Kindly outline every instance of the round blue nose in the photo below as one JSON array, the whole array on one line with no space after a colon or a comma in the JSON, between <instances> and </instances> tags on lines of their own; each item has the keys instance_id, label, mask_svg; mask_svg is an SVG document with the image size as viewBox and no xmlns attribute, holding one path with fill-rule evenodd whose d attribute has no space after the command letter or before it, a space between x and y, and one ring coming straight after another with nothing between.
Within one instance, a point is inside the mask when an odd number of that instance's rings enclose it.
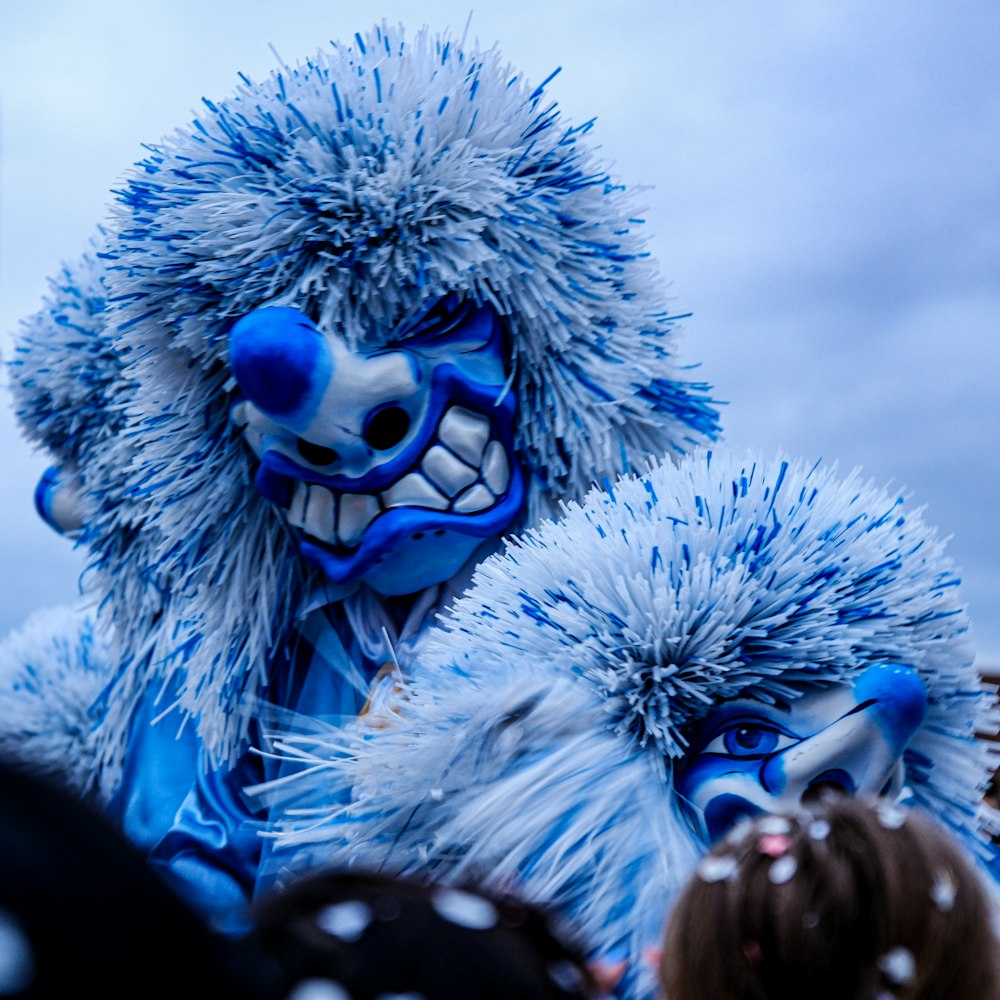
<instances>
[{"instance_id":1,"label":"round blue nose","mask_svg":"<svg viewBox=\"0 0 1000 1000\"><path fill-rule=\"evenodd\" d=\"M854 682L854 689L859 705L870 705L886 738L892 745L903 748L919 728L925 717L927 706L927 691L918 674L909 667L892 665L878 665L866 669Z\"/></svg>"},{"instance_id":2,"label":"round blue nose","mask_svg":"<svg viewBox=\"0 0 1000 1000\"><path fill-rule=\"evenodd\" d=\"M270 416L279 420L304 416L328 381L332 366L329 348L322 335L304 314L295 309L286 307L266 307L249 313L236 322L230 333L230 361L240 388L253 404Z\"/></svg>"}]
</instances>

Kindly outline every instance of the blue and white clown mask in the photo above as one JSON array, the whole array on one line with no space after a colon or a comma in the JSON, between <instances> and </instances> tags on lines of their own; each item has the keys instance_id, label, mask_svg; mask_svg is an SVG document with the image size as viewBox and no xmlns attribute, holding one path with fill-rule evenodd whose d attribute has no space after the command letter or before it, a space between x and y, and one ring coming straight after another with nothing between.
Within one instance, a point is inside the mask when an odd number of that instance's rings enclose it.
<instances>
[{"instance_id":1,"label":"blue and white clown mask","mask_svg":"<svg viewBox=\"0 0 1000 1000\"><path fill-rule=\"evenodd\" d=\"M256 488L285 512L286 520L299 533L302 554L321 569L334 586L364 582L386 595L408 594L452 577L486 539L496 539L520 513L524 499L523 476L512 446L516 401L510 390L508 350L496 310L448 296L414 323L404 326L389 343L374 349L353 349L342 337L322 331L293 307L256 309L234 325L229 338L232 367L244 398L231 411L260 462L255 477Z\"/></svg>"},{"instance_id":2,"label":"blue and white clown mask","mask_svg":"<svg viewBox=\"0 0 1000 1000\"><path fill-rule=\"evenodd\" d=\"M792 810L822 789L896 797L903 791L905 769L902 755L926 716L927 691L917 672L903 666L875 665L864 670L854 681L812 691L789 703L736 699L713 708L699 724L692 745L677 770L676 789L696 831L708 843L716 840L740 820L759 813Z\"/></svg>"}]
</instances>

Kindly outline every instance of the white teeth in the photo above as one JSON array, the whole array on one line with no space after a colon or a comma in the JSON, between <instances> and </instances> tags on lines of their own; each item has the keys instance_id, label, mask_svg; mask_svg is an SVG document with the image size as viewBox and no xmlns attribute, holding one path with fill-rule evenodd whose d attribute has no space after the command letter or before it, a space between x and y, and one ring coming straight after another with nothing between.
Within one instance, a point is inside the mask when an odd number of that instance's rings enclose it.
<instances>
[{"instance_id":1,"label":"white teeth","mask_svg":"<svg viewBox=\"0 0 1000 1000\"><path fill-rule=\"evenodd\" d=\"M335 515L336 514L334 496L330 490L320 485L311 485L309 489L304 529L309 535L322 540L332 539L334 533Z\"/></svg>"},{"instance_id":2,"label":"white teeth","mask_svg":"<svg viewBox=\"0 0 1000 1000\"><path fill-rule=\"evenodd\" d=\"M489 442L490 424L488 418L461 407L453 406L445 413L438 428L439 443L431 447L422 458L421 471L408 473L379 496L336 492L318 484L295 483L286 516L289 524L320 540L352 547L358 544L368 527L383 509L410 506L441 511L451 510L458 514L471 514L490 508L509 485L511 463L500 441ZM254 425L252 409L241 404L233 408L233 422L249 421L243 432L249 437Z\"/></svg>"},{"instance_id":3,"label":"white teeth","mask_svg":"<svg viewBox=\"0 0 1000 1000\"><path fill-rule=\"evenodd\" d=\"M439 445L434 445L425 455L422 465L423 472L442 490L449 496L453 496L472 483L478 478L478 471L460 460L447 449Z\"/></svg>"},{"instance_id":4,"label":"white teeth","mask_svg":"<svg viewBox=\"0 0 1000 1000\"><path fill-rule=\"evenodd\" d=\"M449 500L435 489L424 477L416 473L411 473L404 477L382 494L382 499L386 507L391 507L411 505L440 510L446 510L449 505Z\"/></svg>"},{"instance_id":5,"label":"white teeth","mask_svg":"<svg viewBox=\"0 0 1000 1000\"><path fill-rule=\"evenodd\" d=\"M358 542L367 527L379 512L380 508L377 500L374 496L358 494L345 494L340 495L340 508L337 532L339 540L343 545L352 546Z\"/></svg>"},{"instance_id":6,"label":"white teeth","mask_svg":"<svg viewBox=\"0 0 1000 1000\"><path fill-rule=\"evenodd\" d=\"M308 496L308 486L300 481L296 481L293 492L292 498L286 515L289 523L294 527L301 528L305 522L306 501Z\"/></svg>"},{"instance_id":7,"label":"white teeth","mask_svg":"<svg viewBox=\"0 0 1000 1000\"><path fill-rule=\"evenodd\" d=\"M466 490L454 503L454 511L461 513L471 513L485 509L493 505L495 498L483 484L479 483Z\"/></svg>"},{"instance_id":8,"label":"white teeth","mask_svg":"<svg viewBox=\"0 0 1000 1000\"><path fill-rule=\"evenodd\" d=\"M490 435L490 426L488 418L460 407L451 407L442 419L438 429L438 435L441 441L467 463L477 468L479 467L483 452Z\"/></svg>"},{"instance_id":9,"label":"white teeth","mask_svg":"<svg viewBox=\"0 0 1000 1000\"><path fill-rule=\"evenodd\" d=\"M483 478L486 484L493 493L499 495L506 489L509 479L509 466L503 445L498 441L493 441L486 450L483 465Z\"/></svg>"}]
</instances>

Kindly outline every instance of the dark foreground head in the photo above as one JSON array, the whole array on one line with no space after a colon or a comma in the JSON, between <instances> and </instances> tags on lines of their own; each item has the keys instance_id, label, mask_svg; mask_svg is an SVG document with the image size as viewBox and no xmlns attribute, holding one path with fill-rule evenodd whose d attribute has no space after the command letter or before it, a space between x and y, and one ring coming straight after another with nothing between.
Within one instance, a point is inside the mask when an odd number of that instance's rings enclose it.
<instances>
[{"instance_id":1,"label":"dark foreground head","mask_svg":"<svg viewBox=\"0 0 1000 1000\"><path fill-rule=\"evenodd\" d=\"M258 938L286 973L286 997L368 1000L390 995L420 996L426 1000L572 1000L583 1000L597 995L582 954L544 912L521 901L487 895L479 890L433 886L374 874L333 872L307 877L264 901L257 913Z\"/></svg>"},{"instance_id":2,"label":"dark foreground head","mask_svg":"<svg viewBox=\"0 0 1000 1000\"><path fill-rule=\"evenodd\" d=\"M161 882L130 843L100 815L62 788L0 761L0 996L22 998L98 996L106 1000L130 1000L135 997L172 999L183 996L210 996L218 1000L258 1000L256 976L244 976L245 959L242 948L216 938L196 915Z\"/></svg>"}]
</instances>

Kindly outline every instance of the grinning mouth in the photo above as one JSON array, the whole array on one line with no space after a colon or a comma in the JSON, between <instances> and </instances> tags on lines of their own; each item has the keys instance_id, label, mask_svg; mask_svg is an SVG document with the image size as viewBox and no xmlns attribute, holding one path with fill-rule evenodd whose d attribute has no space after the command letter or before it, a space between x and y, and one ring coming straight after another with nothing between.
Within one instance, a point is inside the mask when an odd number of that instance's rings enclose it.
<instances>
[{"instance_id":1,"label":"grinning mouth","mask_svg":"<svg viewBox=\"0 0 1000 1000\"><path fill-rule=\"evenodd\" d=\"M511 470L506 448L500 440L491 439L491 424L486 416L454 404L444 412L429 446L416 466L384 490L370 493L356 493L334 490L324 485L296 480L286 514L288 522L311 538L331 548L346 550L355 548L370 525L384 512L398 507L413 507L459 515L477 514L492 508L506 491L510 482Z\"/></svg>"}]
</instances>

